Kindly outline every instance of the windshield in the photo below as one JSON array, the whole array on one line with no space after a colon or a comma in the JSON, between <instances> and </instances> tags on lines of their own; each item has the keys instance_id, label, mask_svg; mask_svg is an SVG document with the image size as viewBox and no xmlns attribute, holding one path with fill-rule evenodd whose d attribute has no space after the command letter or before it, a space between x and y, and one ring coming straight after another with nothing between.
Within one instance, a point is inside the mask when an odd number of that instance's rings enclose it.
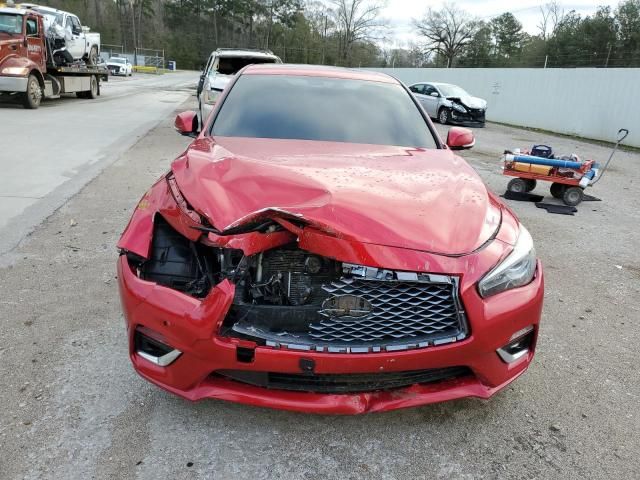
<instances>
[{"instance_id":1,"label":"windshield","mask_svg":"<svg viewBox=\"0 0 640 480\"><path fill-rule=\"evenodd\" d=\"M455 85L438 85L438 87L444 97L460 97L471 96L463 89Z\"/></svg>"},{"instance_id":2,"label":"windshield","mask_svg":"<svg viewBox=\"0 0 640 480\"><path fill-rule=\"evenodd\" d=\"M219 57L217 72L226 75L232 75L238 72L239 70L248 65L253 64L276 63L276 58L236 57Z\"/></svg>"},{"instance_id":3,"label":"windshield","mask_svg":"<svg viewBox=\"0 0 640 480\"><path fill-rule=\"evenodd\" d=\"M115 58L113 57L109 59L109 62L112 63L124 64L126 63L126 59L120 58Z\"/></svg>"},{"instance_id":4,"label":"windshield","mask_svg":"<svg viewBox=\"0 0 640 480\"><path fill-rule=\"evenodd\" d=\"M212 126L212 134L218 136L309 140L431 148L436 148L437 144L425 120L407 92L399 85L369 81L305 76L261 75L244 75L237 81L225 100Z\"/></svg>"},{"instance_id":5,"label":"windshield","mask_svg":"<svg viewBox=\"0 0 640 480\"><path fill-rule=\"evenodd\" d=\"M32 9L46 17L51 24L55 24L62 25L64 17L62 13L55 12L35 7Z\"/></svg>"},{"instance_id":6,"label":"windshield","mask_svg":"<svg viewBox=\"0 0 640 480\"><path fill-rule=\"evenodd\" d=\"M22 22L23 18L22 15L2 13L0 16L0 32L3 32L13 34L20 34L22 31Z\"/></svg>"}]
</instances>

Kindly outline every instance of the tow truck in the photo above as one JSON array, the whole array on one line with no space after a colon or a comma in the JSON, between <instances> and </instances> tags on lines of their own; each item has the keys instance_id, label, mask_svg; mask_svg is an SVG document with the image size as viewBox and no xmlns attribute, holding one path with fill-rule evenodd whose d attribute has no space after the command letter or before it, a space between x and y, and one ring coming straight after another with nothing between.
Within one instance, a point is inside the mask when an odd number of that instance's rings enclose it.
<instances>
[{"instance_id":1,"label":"tow truck","mask_svg":"<svg viewBox=\"0 0 640 480\"><path fill-rule=\"evenodd\" d=\"M55 99L66 93L75 93L78 98L94 99L100 95L100 80L108 81L108 70L104 67L89 65L82 61L76 61L68 65L60 66L55 63L51 42L47 40L42 14L28 8L16 7L2 7L0 11L0 99L4 96L18 97L26 109L37 109L43 99Z\"/></svg>"}]
</instances>

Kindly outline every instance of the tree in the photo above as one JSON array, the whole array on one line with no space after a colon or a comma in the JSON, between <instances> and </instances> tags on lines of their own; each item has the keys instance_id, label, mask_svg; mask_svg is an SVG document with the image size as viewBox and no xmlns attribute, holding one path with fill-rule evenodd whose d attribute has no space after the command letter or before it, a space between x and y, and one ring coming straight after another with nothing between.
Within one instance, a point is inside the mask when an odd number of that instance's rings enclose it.
<instances>
[{"instance_id":1,"label":"tree","mask_svg":"<svg viewBox=\"0 0 640 480\"><path fill-rule=\"evenodd\" d=\"M495 57L501 59L510 58L520 50L522 38L523 38L522 24L518 21L512 13L507 12L491 20L490 25L491 31L494 39L495 53Z\"/></svg>"},{"instance_id":2,"label":"tree","mask_svg":"<svg viewBox=\"0 0 640 480\"><path fill-rule=\"evenodd\" d=\"M620 47L622 59L632 62L636 65L640 64L640 0L627 0L620 3L615 12L615 20L619 29Z\"/></svg>"},{"instance_id":3,"label":"tree","mask_svg":"<svg viewBox=\"0 0 640 480\"><path fill-rule=\"evenodd\" d=\"M332 4L334 8L334 19L340 40L340 52L342 60L349 66L353 64L351 56L353 47L356 42L371 40L375 31L382 26L379 17L383 4L374 0L332 0Z\"/></svg>"},{"instance_id":4,"label":"tree","mask_svg":"<svg viewBox=\"0 0 640 480\"><path fill-rule=\"evenodd\" d=\"M553 0L541 6L540 7L542 18L537 28L540 30L540 35L543 40L547 40L549 36L553 35L559 23L561 23L564 17L564 10L558 2L557 0Z\"/></svg>"},{"instance_id":5,"label":"tree","mask_svg":"<svg viewBox=\"0 0 640 480\"><path fill-rule=\"evenodd\" d=\"M459 61L459 65L467 67L488 67L492 65L493 61L493 37L491 25L481 21L477 24L477 29Z\"/></svg>"},{"instance_id":6,"label":"tree","mask_svg":"<svg viewBox=\"0 0 640 480\"><path fill-rule=\"evenodd\" d=\"M420 35L425 38L427 51L440 55L446 59L447 67L452 67L456 57L463 53L479 27L479 23L473 19L464 11L457 8L454 4L447 3L439 10L429 9L421 20L414 19L414 25Z\"/></svg>"}]
</instances>

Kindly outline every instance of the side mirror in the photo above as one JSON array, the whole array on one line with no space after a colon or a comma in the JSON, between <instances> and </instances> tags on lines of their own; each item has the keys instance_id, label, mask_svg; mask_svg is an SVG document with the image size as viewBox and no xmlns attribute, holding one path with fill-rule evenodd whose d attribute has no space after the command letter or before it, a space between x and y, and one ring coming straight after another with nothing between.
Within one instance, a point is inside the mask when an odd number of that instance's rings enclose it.
<instances>
[{"instance_id":1,"label":"side mirror","mask_svg":"<svg viewBox=\"0 0 640 480\"><path fill-rule=\"evenodd\" d=\"M430 96L435 97L440 97L439 93L434 91L435 92L431 92L430 95Z\"/></svg>"},{"instance_id":2,"label":"side mirror","mask_svg":"<svg viewBox=\"0 0 640 480\"><path fill-rule=\"evenodd\" d=\"M184 136L188 136L194 138L199 134L198 121L197 113L193 111L187 111L181 113L177 115L175 120L174 125L176 129L180 134Z\"/></svg>"},{"instance_id":3,"label":"side mirror","mask_svg":"<svg viewBox=\"0 0 640 480\"><path fill-rule=\"evenodd\" d=\"M469 149L473 147L475 143L474 135L472 131L466 128L458 127L452 127L448 132L446 144L452 150L460 150Z\"/></svg>"}]
</instances>

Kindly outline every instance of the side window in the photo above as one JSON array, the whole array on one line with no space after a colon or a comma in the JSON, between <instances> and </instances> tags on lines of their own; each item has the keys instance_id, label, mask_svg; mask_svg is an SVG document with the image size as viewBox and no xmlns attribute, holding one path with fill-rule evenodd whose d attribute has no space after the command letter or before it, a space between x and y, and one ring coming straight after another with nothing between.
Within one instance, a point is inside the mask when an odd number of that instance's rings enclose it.
<instances>
[{"instance_id":1,"label":"side window","mask_svg":"<svg viewBox=\"0 0 640 480\"><path fill-rule=\"evenodd\" d=\"M32 18L27 18L26 23L26 32L27 36L38 36L38 24L36 19Z\"/></svg>"},{"instance_id":2,"label":"side window","mask_svg":"<svg viewBox=\"0 0 640 480\"><path fill-rule=\"evenodd\" d=\"M72 26L72 30L74 34L78 34L81 33L81 25L79 19L76 17L69 17L71 18Z\"/></svg>"},{"instance_id":3,"label":"side window","mask_svg":"<svg viewBox=\"0 0 640 480\"><path fill-rule=\"evenodd\" d=\"M424 85L422 84L418 84L410 87L410 90L414 93L423 94L424 92Z\"/></svg>"},{"instance_id":4,"label":"side window","mask_svg":"<svg viewBox=\"0 0 640 480\"><path fill-rule=\"evenodd\" d=\"M434 92L438 93L436 92L438 91L434 87L430 85L426 85L424 94L426 95L430 95Z\"/></svg>"}]
</instances>

